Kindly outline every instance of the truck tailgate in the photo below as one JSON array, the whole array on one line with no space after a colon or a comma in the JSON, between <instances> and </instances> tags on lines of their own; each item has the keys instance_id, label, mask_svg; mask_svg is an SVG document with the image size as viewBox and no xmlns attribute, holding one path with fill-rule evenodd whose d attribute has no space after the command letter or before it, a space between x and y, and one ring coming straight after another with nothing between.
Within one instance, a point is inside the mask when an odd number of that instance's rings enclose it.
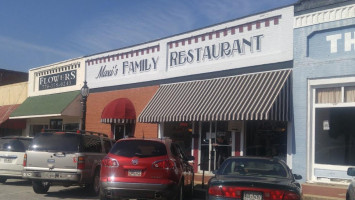
<instances>
[{"instance_id":1,"label":"truck tailgate","mask_svg":"<svg viewBox=\"0 0 355 200\"><path fill-rule=\"evenodd\" d=\"M54 152L32 151L27 151L27 166L24 168L43 168L43 170L64 171L77 168L77 157L76 153Z\"/></svg>"}]
</instances>

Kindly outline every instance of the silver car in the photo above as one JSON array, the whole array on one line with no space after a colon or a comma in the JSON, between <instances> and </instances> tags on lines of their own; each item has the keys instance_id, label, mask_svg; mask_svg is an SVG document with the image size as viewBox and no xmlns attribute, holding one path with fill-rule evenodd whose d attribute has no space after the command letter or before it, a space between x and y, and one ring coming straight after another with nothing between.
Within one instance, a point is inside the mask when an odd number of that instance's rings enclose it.
<instances>
[{"instance_id":1,"label":"silver car","mask_svg":"<svg viewBox=\"0 0 355 200\"><path fill-rule=\"evenodd\" d=\"M33 138L29 137L15 136L7 136L9 137L4 137L0 138L0 183L5 183L7 179L14 178L22 178L23 162L24 154Z\"/></svg>"},{"instance_id":2,"label":"silver car","mask_svg":"<svg viewBox=\"0 0 355 200\"><path fill-rule=\"evenodd\" d=\"M346 196L346 200L355 200L355 177L354 179L355 173L355 167L351 167L349 168L348 169L347 173L349 176L353 176L352 182L350 184L348 188Z\"/></svg>"},{"instance_id":3,"label":"silver car","mask_svg":"<svg viewBox=\"0 0 355 200\"><path fill-rule=\"evenodd\" d=\"M102 134L89 132L79 132L78 133L74 132L47 132L41 133L36 136L26 152L23 164L24 166L22 175L24 179L31 180L34 192L41 194L47 193L47 192L52 184L57 184L65 186L78 185L85 186L92 195L98 195L99 191L100 166L102 158L108 153L112 146L113 141L106 136L105 138Z\"/></svg>"}]
</instances>

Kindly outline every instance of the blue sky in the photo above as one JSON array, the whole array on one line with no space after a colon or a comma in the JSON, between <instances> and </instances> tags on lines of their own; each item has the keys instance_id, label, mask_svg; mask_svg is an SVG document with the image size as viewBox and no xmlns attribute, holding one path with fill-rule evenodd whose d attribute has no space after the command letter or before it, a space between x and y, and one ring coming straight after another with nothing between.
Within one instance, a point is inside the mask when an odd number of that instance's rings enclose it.
<instances>
[{"instance_id":1,"label":"blue sky","mask_svg":"<svg viewBox=\"0 0 355 200\"><path fill-rule=\"evenodd\" d=\"M57 62L116 49L153 40L204 27L256 13L292 4L298 0L0 0L0 68L5 69L26 72L30 69Z\"/></svg>"}]
</instances>

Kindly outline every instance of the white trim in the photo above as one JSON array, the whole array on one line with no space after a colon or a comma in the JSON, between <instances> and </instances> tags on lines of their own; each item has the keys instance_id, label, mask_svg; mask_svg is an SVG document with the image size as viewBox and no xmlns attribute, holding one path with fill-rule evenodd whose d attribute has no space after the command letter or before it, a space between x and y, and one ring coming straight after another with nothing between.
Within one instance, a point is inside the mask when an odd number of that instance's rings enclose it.
<instances>
[{"instance_id":1,"label":"white trim","mask_svg":"<svg viewBox=\"0 0 355 200\"><path fill-rule=\"evenodd\" d=\"M340 85L344 86L344 84L353 84L355 81L355 76L351 76L347 77L331 78L316 79L313 79L309 80L309 85L312 86L317 87L315 86L321 87L325 87L327 85Z\"/></svg>"},{"instance_id":2,"label":"white trim","mask_svg":"<svg viewBox=\"0 0 355 200\"><path fill-rule=\"evenodd\" d=\"M349 5L341 7L334 8L316 12L306 14L298 16L295 16L294 21L294 28L299 28L324 23L341 20L345 19L354 18L355 16L355 4L351 4L353 5Z\"/></svg>"},{"instance_id":3,"label":"white trim","mask_svg":"<svg viewBox=\"0 0 355 200\"><path fill-rule=\"evenodd\" d=\"M348 107L355 107L355 102L344 103L344 87L351 85L354 86L355 84L355 77L348 77L326 78L314 80L308 80L308 84L307 113L307 165L307 181L316 182L323 182L320 180L318 180L314 173L315 169L328 170L346 171L349 166L341 165L316 164L315 161L315 112L316 108L325 108ZM334 104L316 104L316 88L324 88L327 87L342 87L342 102Z\"/></svg>"},{"instance_id":4,"label":"white trim","mask_svg":"<svg viewBox=\"0 0 355 200\"><path fill-rule=\"evenodd\" d=\"M344 166L334 165L318 164L314 164L314 168L317 169L321 169L334 170L343 171L347 171L349 167L352 167L350 166Z\"/></svg>"},{"instance_id":5,"label":"white trim","mask_svg":"<svg viewBox=\"0 0 355 200\"><path fill-rule=\"evenodd\" d=\"M231 133L232 141L232 146L231 151L232 149L231 156L235 156L235 149L236 151L235 146L236 133L238 133L236 131L232 131Z\"/></svg>"},{"instance_id":6,"label":"white trim","mask_svg":"<svg viewBox=\"0 0 355 200\"><path fill-rule=\"evenodd\" d=\"M158 126L158 138L162 138L164 135L164 123L159 123Z\"/></svg>"},{"instance_id":7,"label":"white trim","mask_svg":"<svg viewBox=\"0 0 355 200\"><path fill-rule=\"evenodd\" d=\"M198 132L199 136L198 147L198 161L197 159L198 167L198 173L202 173L201 168L201 146L202 130L202 126L201 128L202 122L198 121L200 122L196 122L199 123L199 127L198 125L199 129Z\"/></svg>"},{"instance_id":8,"label":"white trim","mask_svg":"<svg viewBox=\"0 0 355 200\"><path fill-rule=\"evenodd\" d=\"M242 124L242 126L240 134L240 156L244 156L244 144L245 140L244 142L245 138L245 121L243 121Z\"/></svg>"},{"instance_id":9,"label":"white trim","mask_svg":"<svg viewBox=\"0 0 355 200\"><path fill-rule=\"evenodd\" d=\"M193 137L192 137L191 144L191 155L194 156L195 143L194 145L195 142L195 138ZM197 122L192 122L192 134L196 134L195 129L194 131L195 127L195 123Z\"/></svg>"},{"instance_id":10,"label":"white trim","mask_svg":"<svg viewBox=\"0 0 355 200\"><path fill-rule=\"evenodd\" d=\"M311 150L313 146L312 145L312 126L312 120L313 122L311 115L313 112L311 111L313 103L311 103L312 97L313 96L312 94L313 90L311 90L311 82L312 81L308 80L307 103L307 110L306 135L306 156L307 154L306 163L307 163L306 166L307 166L306 171L306 181L313 180L312 175L313 177L313 165L312 152Z\"/></svg>"},{"instance_id":11,"label":"white trim","mask_svg":"<svg viewBox=\"0 0 355 200\"><path fill-rule=\"evenodd\" d=\"M11 117L8 119L20 119L35 118L49 117L53 117L62 116L62 114L48 114L46 115L33 115L23 116Z\"/></svg>"},{"instance_id":12,"label":"white trim","mask_svg":"<svg viewBox=\"0 0 355 200\"><path fill-rule=\"evenodd\" d=\"M292 140L293 142L293 138L292 135L293 137L292 123L290 122L288 122L287 129L287 151L286 162L290 169L292 169L292 153L293 145Z\"/></svg>"}]
</instances>

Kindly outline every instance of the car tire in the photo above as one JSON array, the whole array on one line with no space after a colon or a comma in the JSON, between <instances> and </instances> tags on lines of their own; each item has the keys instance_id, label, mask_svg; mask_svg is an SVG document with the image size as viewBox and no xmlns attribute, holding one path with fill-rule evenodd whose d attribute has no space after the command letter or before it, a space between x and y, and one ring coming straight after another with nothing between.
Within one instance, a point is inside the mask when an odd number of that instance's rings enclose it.
<instances>
[{"instance_id":1,"label":"car tire","mask_svg":"<svg viewBox=\"0 0 355 200\"><path fill-rule=\"evenodd\" d=\"M32 184L34 192L38 194L43 194L47 193L50 187L50 183L49 182L41 181L32 181Z\"/></svg>"},{"instance_id":2,"label":"car tire","mask_svg":"<svg viewBox=\"0 0 355 200\"><path fill-rule=\"evenodd\" d=\"M108 198L103 194L100 193L99 198L101 200L109 200L109 198Z\"/></svg>"},{"instance_id":3,"label":"car tire","mask_svg":"<svg viewBox=\"0 0 355 200\"><path fill-rule=\"evenodd\" d=\"M1 177L0 178L0 183L5 183L6 182L7 178Z\"/></svg>"},{"instance_id":4,"label":"car tire","mask_svg":"<svg viewBox=\"0 0 355 200\"><path fill-rule=\"evenodd\" d=\"M193 174L190 188L190 198L193 199L194 195L194 174Z\"/></svg>"},{"instance_id":5,"label":"car tire","mask_svg":"<svg viewBox=\"0 0 355 200\"><path fill-rule=\"evenodd\" d=\"M183 185L183 180L178 189L178 193L176 197L176 200L184 200L184 195L183 197L184 191L183 190L184 186Z\"/></svg>"},{"instance_id":6,"label":"car tire","mask_svg":"<svg viewBox=\"0 0 355 200\"><path fill-rule=\"evenodd\" d=\"M100 169L96 169L95 172L94 176L92 180L92 183L91 183L87 185L86 186L87 191L93 196L96 196L100 194Z\"/></svg>"}]
</instances>

